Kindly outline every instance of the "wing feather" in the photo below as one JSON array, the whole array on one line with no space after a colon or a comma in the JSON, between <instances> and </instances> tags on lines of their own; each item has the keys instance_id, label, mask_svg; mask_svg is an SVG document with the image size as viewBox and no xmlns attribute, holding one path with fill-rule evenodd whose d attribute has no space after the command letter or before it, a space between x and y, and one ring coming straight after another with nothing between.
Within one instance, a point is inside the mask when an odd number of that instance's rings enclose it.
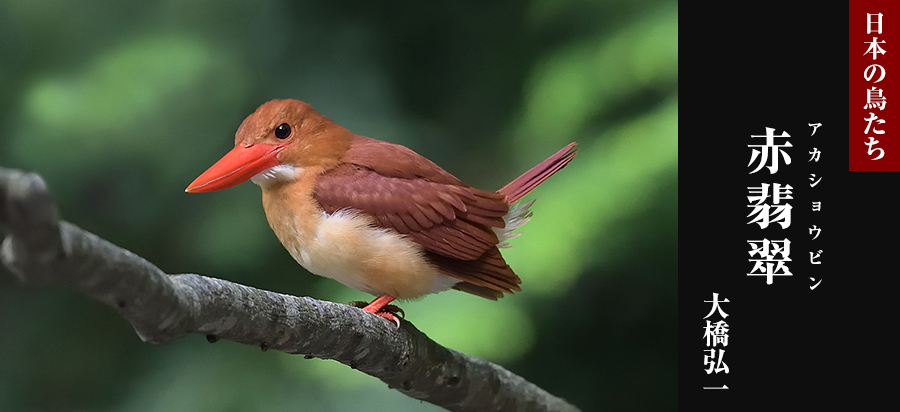
<instances>
[{"instance_id":1,"label":"wing feather","mask_svg":"<svg viewBox=\"0 0 900 412\"><path fill-rule=\"evenodd\" d=\"M463 192L456 186L441 183L384 176L374 170L358 165L345 164L319 176L313 196L326 213L331 213L343 209L356 209L373 216L378 226L393 229L412 238L427 250L457 259L475 260L499 242L493 227L503 227L504 223L496 205L484 207L490 197L465 196L460 193L478 190L465 188ZM493 200L503 203L506 198ZM472 202L471 208L467 205L467 201Z\"/></svg>"},{"instance_id":2,"label":"wing feather","mask_svg":"<svg viewBox=\"0 0 900 412\"><path fill-rule=\"evenodd\" d=\"M503 217L510 211L506 195L468 187L438 166L405 147L357 136L345 156L341 165L326 172L318 177L313 197L325 212L332 213L344 209L358 210L371 215L375 226L392 229L407 236L425 249L425 256L439 271L462 281L455 288L491 299L496 299L507 293L520 290L521 281L503 259L497 247L499 240L493 228L503 228L505 224Z\"/></svg>"}]
</instances>

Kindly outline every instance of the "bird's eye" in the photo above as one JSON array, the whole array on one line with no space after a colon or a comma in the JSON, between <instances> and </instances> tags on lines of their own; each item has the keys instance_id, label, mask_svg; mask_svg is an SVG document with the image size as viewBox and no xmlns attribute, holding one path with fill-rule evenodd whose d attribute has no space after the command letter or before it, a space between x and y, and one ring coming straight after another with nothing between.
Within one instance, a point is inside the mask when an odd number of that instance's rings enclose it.
<instances>
[{"instance_id":1,"label":"bird's eye","mask_svg":"<svg viewBox=\"0 0 900 412\"><path fill-rule=\"evenodd\" d=\"M279 139L284 139L288 138L291 134L291 130L290 126L286 123L284 123L280 125L275 129L275 137Z\"/></svg>"}]
</instances>

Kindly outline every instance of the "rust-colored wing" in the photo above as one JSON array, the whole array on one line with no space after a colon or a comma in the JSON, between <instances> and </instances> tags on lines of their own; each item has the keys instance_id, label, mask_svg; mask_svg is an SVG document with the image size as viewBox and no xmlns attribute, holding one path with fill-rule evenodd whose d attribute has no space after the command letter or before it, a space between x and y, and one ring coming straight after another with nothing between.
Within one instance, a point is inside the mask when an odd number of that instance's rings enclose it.
<instances>
[{"instance_id":1,"label":"rust-colored wing","mask_svg":"<svg viewBox=\"0 0 900 412\"><path fill-rule=\"evenodd\" d=\"M433 182L421 178L411 179L388 177L362 165L344 164L320 176L317 181L313 196L327 214L342 209L360 210L373 217L377 226L392 229L413 239L427 250L452 258L467 260L475 260L500 242L491 227L503 227L505 223L502 218L508 211L505 196L476 189Z\"/></svg>"},{"instance_id":2,"label":"rust-colored wing","mask_svg":"<svg viewBox=\"0 0 900 412\"><path fill-rule=\"evenodd\" d=\"M463 280L456 288L487 298L494 299L518 289L520 280L504 261L496 246L499 241L492 227L502 228L506 224L503 220L509 209L506 195L470 188L433 163L405 147L358 136L340 165L318 177L313 197L327 214L343 209L359 210L372 216L377 226L392 229L411 238L425 249L427 257L441 273Z\"/></svg>"},{"instance_id":3,"label":"rust-colored wing","mask_svg":"<svg viewBox=\"0 0 900 412\"><path fill-rule=\"evenodd\" d=\"M474 294L488 299L495 300L502 297L504 293L513 293L513 291L521 291L521 280L506 263L497 247L494 247L477 259L469 261L449 258L429 252L425 253L431 262L435 264L439 271L446 275L460 279L464 281L454 285L455 289Z\"/></svg>"}]
</instances>

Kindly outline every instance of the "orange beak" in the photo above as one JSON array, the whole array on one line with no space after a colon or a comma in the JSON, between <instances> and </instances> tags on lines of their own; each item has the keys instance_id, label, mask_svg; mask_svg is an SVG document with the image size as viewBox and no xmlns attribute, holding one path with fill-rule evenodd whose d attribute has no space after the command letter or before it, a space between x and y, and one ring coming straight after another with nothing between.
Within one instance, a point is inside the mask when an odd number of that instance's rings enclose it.
<instances>
[{"instance_id":1,"label":"orange beak","mask_svg":"<svg viewBox=\"0 0 900 412\"><path fill-rule=\"evenodd\" d=\"M281 164L276 155L286 147L286 145L252 144L242 143L236 146L217 162L191 183L185 191L191 193L210 192L230 188L246 181L257 174L271 167Z\"/></svg>"}]
</instances>

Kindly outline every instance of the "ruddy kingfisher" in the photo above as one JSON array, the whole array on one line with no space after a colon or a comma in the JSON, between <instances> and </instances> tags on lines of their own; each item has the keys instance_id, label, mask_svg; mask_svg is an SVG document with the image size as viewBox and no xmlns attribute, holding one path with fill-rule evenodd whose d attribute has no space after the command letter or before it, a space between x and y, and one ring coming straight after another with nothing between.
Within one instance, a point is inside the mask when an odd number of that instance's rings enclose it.
<instances>
[{"instance_id":1,"label":"ruddy kingfisher","mask_svg":"<svg viewBox=\"0 0 900 412\"><path fill-rule=\"evenodd\" d=\"M499 248L508 247L507 240L519 234L512 232L530 219L531 202L516 204L521 198L572 160L577 150L573 142L495 192L472 188L424 157L403 146L356 135L315 111L309 104L291 99L267 101L243 121L235 135L235 147L188 186L186 193L209 192L230 188L249 179L261 187L264 212L274 233L295 260L313 274L333 279L347 286L378 297L362 309L399 324L399 319L384 307L396 299L410 299L452 288L493 300L520 289L521 280L502 258Z\"/></svg>"}]
</instances>

